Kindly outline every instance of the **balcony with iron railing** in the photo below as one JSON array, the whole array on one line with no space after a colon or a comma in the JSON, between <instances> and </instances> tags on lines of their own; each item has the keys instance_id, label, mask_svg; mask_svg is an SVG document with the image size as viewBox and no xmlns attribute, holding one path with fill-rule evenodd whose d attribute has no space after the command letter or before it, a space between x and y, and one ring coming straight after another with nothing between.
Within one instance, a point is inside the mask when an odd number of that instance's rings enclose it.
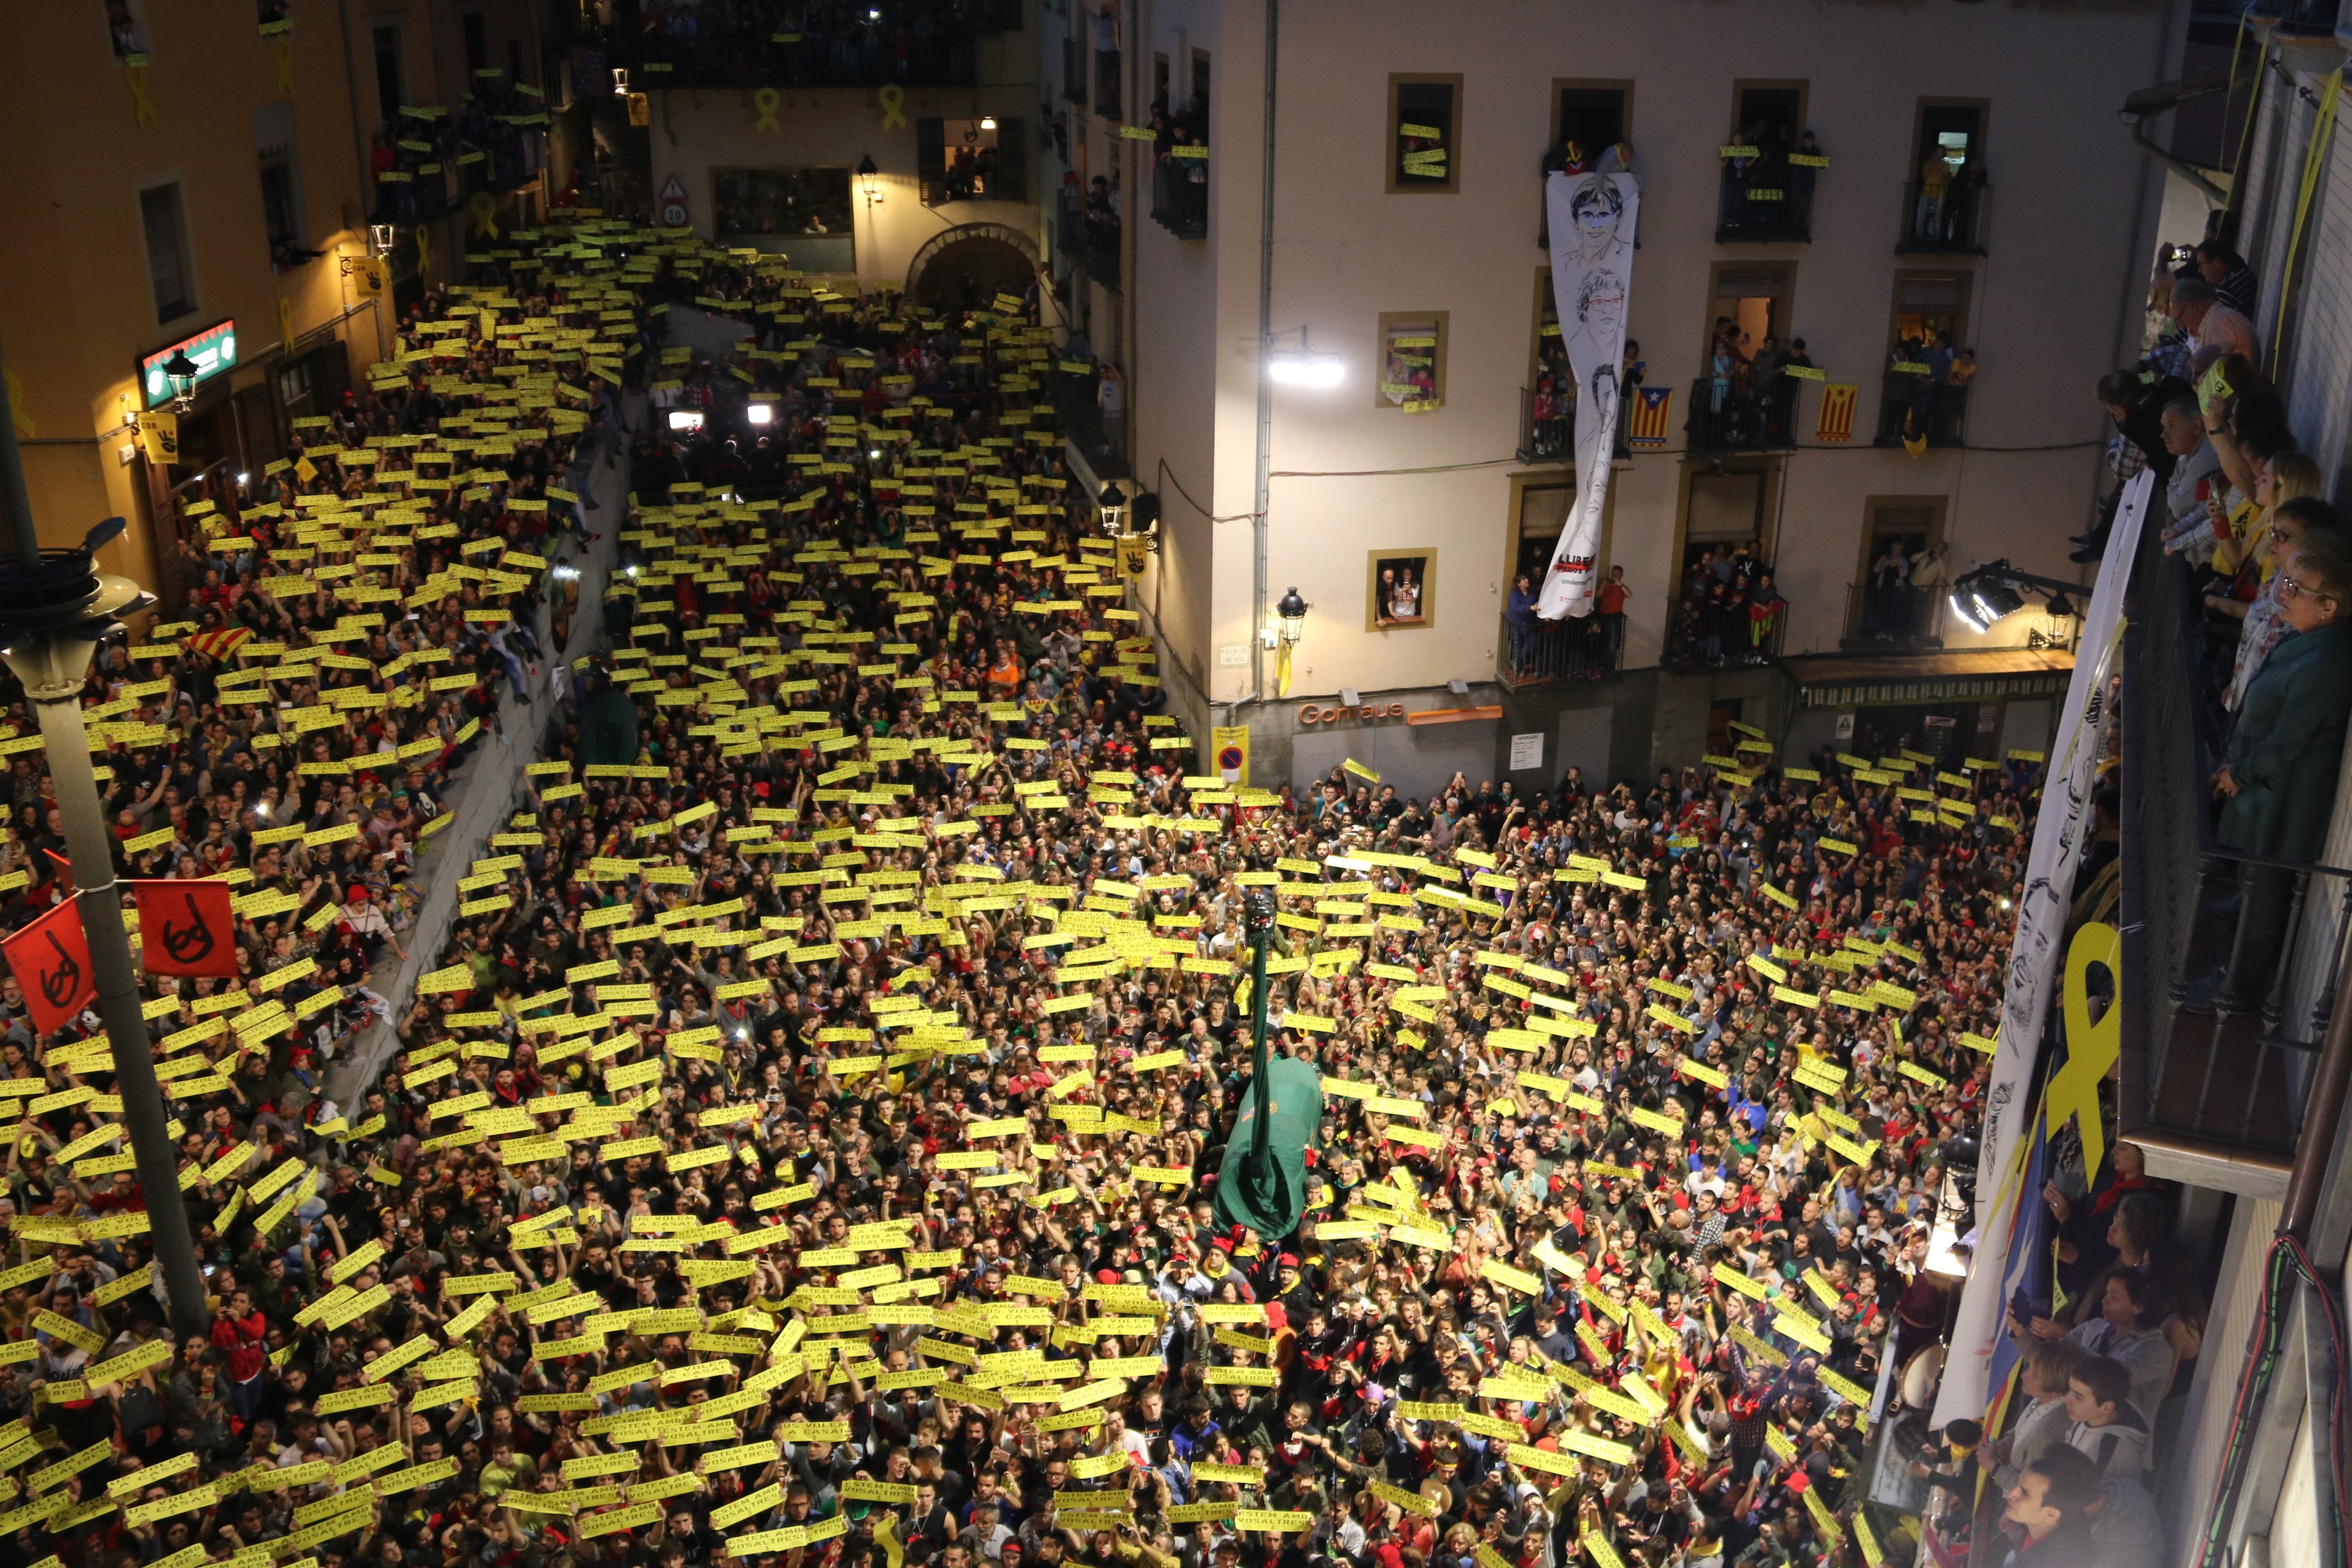
<instances>
[{"instance_id":1,"label":"balcony with iron railing","mask_svg":"<svg viewBox=\"0 0 2352 1568\"><path fill-rule=\"evenodd\" d=\"M1937 379L1923 367L1918 369L1890 369L1885 374L1879 422L1874 444L1880 447L1901 447L1924 437L1927 447L1957 448L1964 446L1969 384Z\"/></svg>"},{"instance_id":2,"label":"balcony with iron railing","mask_svg":"<svg viewBox=\"0 0 2352 1568\"><path fill-rule=\"evenodd\" d=\"M1160 150L1153 159L1151 218L1181 240L1206 238L1208 228L1209 197L1208 148L1197 142L1178 140Z\"/></svg>"},{"instance_id":3,"label":"balcony with iron railing","mask_svg":"<svg viewBox=\"0 0 2352 1568\"><path fill-rule=\"evenodd\" d=\"M1816 154L1777 154L1726 159L1720 175L1716 238L1718 243L1809 243L1811 215L1818 176L1828 161Z\"/></svg>"},{"instance_id":4,"label":"balcony with iron railing","mask_svg":"<svg viewBox=\"0 0 2352 1568\"><path fill-rule=\"evenodd\" d=\"M1574 466L1574 431L1577 405L1574 383L1567 380L1561 392L1555 393L1547 388L1532 390L1524 387L1519 390L1519 422L1516 458L1521 464ZM1616 426L1612 457L1624 461L1632 457L1628 422L1621 405L1621 416Z\"/></svg>"},{"instance_id":5,"label":"balcony with iron railing","mask_svg":"<svg viewBox=\"0 0 2352 1568\"><path fill-rule=\"evenodd\" d=\"M1624 615L1592 615L1553 621L1539 619L1530 607L1516 614L1507 609L1503 615L1496 650L1497 679L1513 690L1579 681L1598 681L1622 673L1624 650Z\"/></svg>"},{"instance_id":6,"label":"balcony with iron railing","mask_svg":"<svg viewBox=\"0 0 2352 1568\"><path fill-rule=\"evenodd\" d=\"M1091 367L1084 372L1061 370L1053 376L1052 397L1057 421L1066 439L1076 448L1098 480L1129 477L1124 415L1106 416L1101 405L1101 374Z\"/></svg>"},{"instance_id":7,"label":"balcony with iron railing","mask_svg":"<svg viewBox=\"0 0 2352 1568\"><path fill-rule=\"evenodd\" d=\"M1944 617L1948 610L1949 585L1916 586L1907 583L1899 585L1867 580L1849 585L1845 622L1839 647L1848 652L1916 653L1940 649L1943 646Z\"/></svg>"},{"instance_id":8,"label":"balcony with iron railing","mask_svg":"<svg viewBox=\"0 0 2352 1568\"><path fill-rule=\"evenodd\" d=\"M1905 203L1895 249L1897 254L1987 255L1991 186L1956 176L1937 186L1930 187L1916 180L1906 185Z\"/></svg>"},{"instance_id":9,"label":"balcony with iron railing","mask_svg":"<svg viewBox=\"0 0 2352 1568\"><path fill-rule=\"evenodd\" d=\"M1685 425L1686 445L1691 451L1715 453L1793 450L1795 444L1794 420L1801 382L1789 376L1772 376L1759 391L1730 378L1701 377L1693 383Z\"/></svg>"},{"instance_id":10,"label":"balcony with iron railing","mask_svg":"<svg viewBox=\"0 0 2352 1568\"><path fill-rule=\"evenodd\" d=\"M2207 616L2188 562L2166 555L2153 528L2144 536L2131 586L2123 650L2120 907L2122 940L2120 1131L2126 1140L2215 1162L2213 1170L2282 1178L2294 1152L2318 1050L2333 1016L2352 923L2352 868L2247 854L2220 843L2215 783L2232 721L2221 703L2234 666L2232 639ZM2206 1184L2231 1185L2226 1173Z\"/></svg>"},{"instance_id":11,"label":"balcony with iron railing","mask_svg":"<svg viewBox=\"0 0 2352 1568\"><path fill-rule=\"evenodd\" d=\"M1667 607L1665 637L1660 662L1665 668L1682 669L1768 664L1779 659L1789 611L1787 602L1775 596L1761 604L1692 595L1671 598Z\"/></svg>"}]
</instances>

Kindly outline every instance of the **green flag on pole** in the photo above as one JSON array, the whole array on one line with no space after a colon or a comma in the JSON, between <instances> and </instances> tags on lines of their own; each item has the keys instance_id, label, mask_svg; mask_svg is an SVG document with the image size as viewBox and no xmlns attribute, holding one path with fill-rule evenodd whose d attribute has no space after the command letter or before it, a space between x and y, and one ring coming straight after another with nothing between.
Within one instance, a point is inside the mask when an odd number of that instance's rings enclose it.
<instances>
[{"instance_id":1,"label":"green flag on pole","mask_svg":"<svg viewBox=\"0 0 2352 1568\"><path fill-rule=\"evenodd\" d=\"M1252 937L1253 1079L1229 1137L1214 1197L1215 1209L1225 1222L1245 1226L1262 1237L1276 1241L1294 1232L1307 1205L1306 1154L1318 1130L1323 1103L1318 1070L1309 1063L1287 1058L1270 1058L1267 1038L1266 958L1274 915L1272 897L1254 889L1244 911Z\"/></svg>"}]
</instances>

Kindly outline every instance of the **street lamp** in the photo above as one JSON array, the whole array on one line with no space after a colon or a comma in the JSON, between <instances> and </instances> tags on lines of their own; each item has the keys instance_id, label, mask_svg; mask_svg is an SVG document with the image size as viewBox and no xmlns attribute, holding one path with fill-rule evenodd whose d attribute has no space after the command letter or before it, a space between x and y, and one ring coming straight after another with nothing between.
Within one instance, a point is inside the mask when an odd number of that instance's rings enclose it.
<instances>
[{"instance_id":1,"label":"street lamp","mask_svg":"<svg viewBox=\"0 0 2352 1568\"><path fill-rule=\"evenodd\" d=\"M1304 626L1309 606L1293 585L1275 606L1278 625L1277 635L1280 647L1286 651L1303 640Z\"/></svg>"},{"instance_id":2,"label":"street lamp","mask_svg":"<svg viewBox=\"0 0 2352 1568\"><path fill-rule=\"evenodd\" d=\"M883 200L878 181L878 167L869 153L862 155L856 171L859 179L861 192L868 206L881 204Z\"/></svg>"},{"instance_id":3,"label":"street lamp","mask_svg":"<svg viewBox=\"0 0 2352 1568\"><path fill-rule=\"evenodd\" d=\"M396 243L396 227L391 223L375 223L369 226L371 253L374 256L380 258L389 255Z\"/></svg>"},{"instance_id":4,"label":"street lamp","mask_svg":"<svg viewBox=\"0 0 2352 1568\"><path fill-rule=\"evenodd\" d=\"M109 518L91 530L78 547L44 551L39 544L5 386L0 383L0 496L5 496L16 545L14 563L0 563L0 654L34 703L68 846L76 900L89 951L96 993L140 1186L146 1192L159 1288L170 1322L184 1338L202 1338L207 1328L206 1300L186 1207L177 1202L179 1171L131 963L107 821L98 795L79 698L95 649L103 639L122 633L121 618L150 608L156 600L131 580L94 570L95 552L126 530L123 518Z\"/></svg>"},{"instance_id":5,"label":"street lamp","mask_svg":"<svg viewBox=\"0 0 2352 1568\"><path fill-rule=\"evenodd\" d=\"M201 370L184 349L178 349L159 367L173 389L172 404L175 412L184 413L194 405L194 384Z\"/></svg>"}]
</instances>

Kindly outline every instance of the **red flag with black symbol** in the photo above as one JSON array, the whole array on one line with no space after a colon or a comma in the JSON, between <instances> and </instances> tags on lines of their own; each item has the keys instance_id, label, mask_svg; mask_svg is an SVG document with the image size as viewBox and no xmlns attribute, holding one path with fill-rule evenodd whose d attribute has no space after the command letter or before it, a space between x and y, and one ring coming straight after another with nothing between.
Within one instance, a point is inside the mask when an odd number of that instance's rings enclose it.
<instances>
[{"instance_id":1,"label":"red flag with black symbol","mask_svg":"<svg viewBox=\"0 0 2352 1568\"><path fill-rule=\"evenodd\" d=\"M74 901L68 900L0 943L0 952L18 982L35 1026L43 1037L64 1026L95 999L96 988L85 932Z\"/></svg>"},{"instance_id":2,"label":"red flag with black symbol","mask_svg":"<svg viewBox=\"0 0 2352 1568\"><path fill-rule=\"evenodd\" d=\"M227 882L218 879L161 879L130 880L140 919L142 965L149 973L235 979L237 973L233 895Z\"/></svg>"}]
</instances>

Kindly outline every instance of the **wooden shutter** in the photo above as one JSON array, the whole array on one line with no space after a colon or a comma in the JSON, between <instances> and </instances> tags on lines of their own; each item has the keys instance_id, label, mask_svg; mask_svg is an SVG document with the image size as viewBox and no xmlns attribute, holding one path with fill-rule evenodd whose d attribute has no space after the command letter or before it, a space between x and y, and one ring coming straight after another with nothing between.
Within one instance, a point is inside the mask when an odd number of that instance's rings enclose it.
<instances>
[{"instance_id":1,"label":"wooden shutter","mask_svg":"<svg viewBox=\"0 0 2352 1568\"><path fill-rule=\"evenodd\" d=\"M936 207L946 201L944 124L940 117L919 117L916 122L919 190L922 205Z\"/></svg>"}]
</instances>

